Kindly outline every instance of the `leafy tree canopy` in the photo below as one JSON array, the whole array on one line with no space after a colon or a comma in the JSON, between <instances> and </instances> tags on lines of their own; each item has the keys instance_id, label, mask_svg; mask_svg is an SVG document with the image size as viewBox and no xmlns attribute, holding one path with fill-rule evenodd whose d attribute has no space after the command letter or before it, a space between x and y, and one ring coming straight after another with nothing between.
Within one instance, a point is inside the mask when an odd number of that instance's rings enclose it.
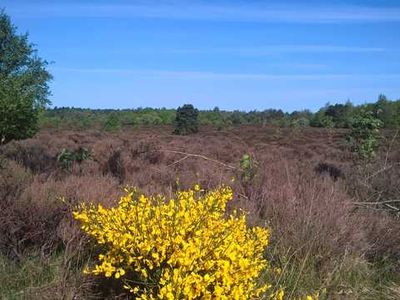
<instances>
[{"instance_id":1,"label":"leafy tree canopy","mask_svg":"<svg viewBox=\"0 0 400 300\"><path fill-rule=\"evenodd\" d=\"M47 106L50 102L48 98L50 94L48 83L53 77L46 69L48 63L39 57L33 44L29 43L27 34L18 35L16 27L12 24L8 15L2 10L0 10L0 144L6 143L14 139L21 139L33 136L38 129L38 120L39 112Z\"/></svg>"}]
</instances>

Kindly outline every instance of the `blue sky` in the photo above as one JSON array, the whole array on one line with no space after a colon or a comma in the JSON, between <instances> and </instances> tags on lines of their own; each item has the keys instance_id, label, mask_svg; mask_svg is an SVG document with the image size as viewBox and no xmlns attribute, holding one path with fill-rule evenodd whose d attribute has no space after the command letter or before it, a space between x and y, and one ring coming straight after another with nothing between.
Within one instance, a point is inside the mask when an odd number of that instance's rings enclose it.
<instances>
[{"instance_id":1,"label":"blue sky","mask_svg":"<svg viewBox=\"0 0 400 300\"><path fill-rule=\"evenodd\" d=\"M192 1L188 0L162 1L86 0L56 1L2 0L0 4L10 16L20 32L29 32L31 41L36 44L41 57L53 62L49 67L55 78L51 84L53 105L98 108L176 107L184 103L191 103L202 109L218 106L222 109L261 110L267 108L280 108L289 111L307 108L315 110L327 103L345 102L348 98L355 103L375 101L381 92L391 99L400 99L400 1L358 1L354 0L342 1L233 1Z\"/></svg>"}]
</instances>

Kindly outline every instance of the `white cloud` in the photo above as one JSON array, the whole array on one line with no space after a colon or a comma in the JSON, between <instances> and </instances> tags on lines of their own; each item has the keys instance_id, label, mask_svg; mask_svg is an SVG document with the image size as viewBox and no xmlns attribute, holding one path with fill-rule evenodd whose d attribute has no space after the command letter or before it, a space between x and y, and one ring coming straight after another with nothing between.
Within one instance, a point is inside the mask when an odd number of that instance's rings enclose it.
<instances>
[{"instance_id":1,"label":"white cloud","mask_svg":"<svg viewBox=\"0 0 400 300\"><path fill-rule=\"evenodd\" d=\"M160 70L148 70L126 69L115 69L93 68L79 68L57 67L53 67L54 71L77 73L108 74L124 76L129 75L148 78L161 78L165 79L174 78L202 79L223 80L233 80L237 79L242 80L308 80L333 79L341 80L354 79L360 80L383 79L400 79L400 74L348 74L344 73L330 74L274 74L252 73L225 73L206 71L182 71Z\"/></svg>"},{"instance_id":2,"label":"white cloud","mask_svg":"<svg viewBox=\"0 0 400 300\"><path fill-rule=\"evenodd\" d=\"M261 56L279 53L300 53L298 52L307 53L359 53L380 52L387 51L390 49L375 47L342 46L326 45L298 45L294 44L292 45L272 45L253 47L230 47L220 48L188 49L176 49L164 50L160 49L160 51L170 53L192 54L201 53L224 54L236 54L248 56Z\"/></svg>"}]
</instances>

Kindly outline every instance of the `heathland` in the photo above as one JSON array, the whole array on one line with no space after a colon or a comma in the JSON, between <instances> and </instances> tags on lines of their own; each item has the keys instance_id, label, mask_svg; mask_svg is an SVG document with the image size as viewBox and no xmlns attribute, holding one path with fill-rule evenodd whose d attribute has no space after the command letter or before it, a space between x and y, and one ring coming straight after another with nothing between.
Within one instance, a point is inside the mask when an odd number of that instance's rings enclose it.
<instances>
[{"instance_id":1,"label":"heathland","mask_svg":"<svg viewBox=\"0 0 400 300\"><path fill-rule=\"evenodd\" d=\"M98 249L93 248L93 241L84 234L72 213L81 202L101 204L105 207L115 206L125 187L136 187L146 194L160 193L170 198L178 190L185 190L198 184L207 191L222 185L232 187L233 200L228 203L228 210L241 209L246 212L249 226L259 225L270 229L270 241L264 256L276 271L268 280L274 290L284 289L287 300L318 294L321 299L398 299L400 292L399 282L400 225L398 217L400 176L400 141L394 130L384 130L379 138L380 147L374 158L362 159L353 153L346 139L347 129L306 128L300 127L290 128L256 125L240 125L217 130L213 127L200 126L199 133L183 136L172 134L173 128L169 126L122 127L111 132L97 129L77 130L43 128L32 138L8 143L0 148L1 157L0 182L1 213L0 218L0 294L7 299L72 299L116 297L122 290L113 280L82 274L83 267L95 261Z\"/></svg>"}]
</instances>

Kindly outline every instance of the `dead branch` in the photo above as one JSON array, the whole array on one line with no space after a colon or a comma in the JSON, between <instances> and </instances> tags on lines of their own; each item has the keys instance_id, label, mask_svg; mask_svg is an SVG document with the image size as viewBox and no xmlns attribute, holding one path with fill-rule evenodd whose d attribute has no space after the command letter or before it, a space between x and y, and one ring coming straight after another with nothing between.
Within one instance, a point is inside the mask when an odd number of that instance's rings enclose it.
<instances>
[{"instance_id":1,"label":"dead branch","mask_svg":"<svg viewBox=\"0 0 400 300\"><path fill-rule=\"evenodd\" d=\"M353 202L353 204L360 205L378 205L383 204L381 205L385 204L400 203L400 200L396 200L398 199L394 200L381 201L375 202Z\"/></svg>"},{"instance_id":2,"label":"dead branch","mask_svg":"<svg viewBox=\"0 0 400 300\"><path fill-rule=\"evenodd\" d=\"M180 151L172 150L162 149L158 151L160 151L169 153L173 153L182 155L186 155L184 157L168 165L169 166L171 166L177 164L190 157L200 158L220 165L233 170L237 170L237 167L229 165L217 160L207 157L203 155L198 154L188 153Z\"/></svg>"}]
</instances>

